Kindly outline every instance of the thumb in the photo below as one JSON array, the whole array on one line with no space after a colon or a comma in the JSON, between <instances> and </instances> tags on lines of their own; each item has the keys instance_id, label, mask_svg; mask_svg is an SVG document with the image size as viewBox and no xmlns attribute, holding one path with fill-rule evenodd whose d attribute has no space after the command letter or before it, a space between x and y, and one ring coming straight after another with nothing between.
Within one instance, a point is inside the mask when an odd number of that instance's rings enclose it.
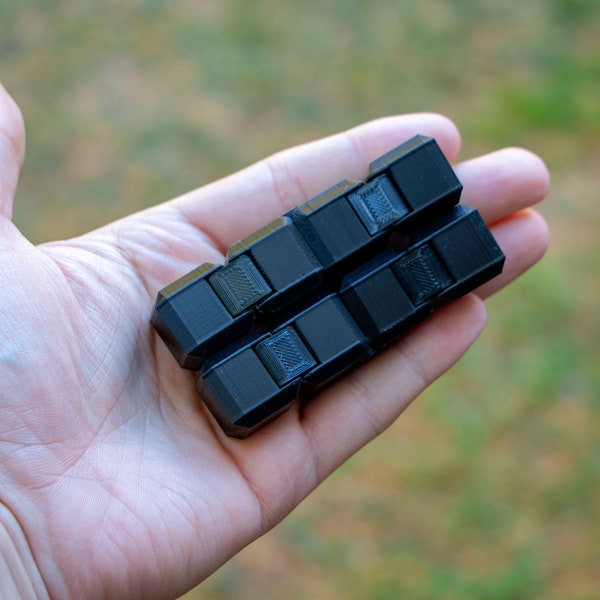
<instances>
[{"instance_id":1,"label":"thumb","mask_svg":"<svg viewBox=\"0 0 600 600\"><path fill-rule=\"evenodd\" d=\"M13 202L19 176L25 153L25 129L22 114L17 105L0 83L0 217L12 219Z\"/></svg>"}]
</instances>

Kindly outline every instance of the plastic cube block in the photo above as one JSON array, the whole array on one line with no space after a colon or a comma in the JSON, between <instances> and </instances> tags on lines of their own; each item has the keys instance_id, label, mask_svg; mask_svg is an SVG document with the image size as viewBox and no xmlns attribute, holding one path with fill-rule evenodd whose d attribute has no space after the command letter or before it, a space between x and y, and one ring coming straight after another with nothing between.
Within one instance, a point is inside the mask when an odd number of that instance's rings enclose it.
<instances>
[{"instance_id":1,"label":"plastic cube block","mask_svg":"<svg viewBox=\"0 0 600 600\"><path fill-rule=\"evenodd\" d=\"M192 369L199 369L204 359L250 331L252 326L253 316L251 310L233 317L206 278L221 268L211 264L205 264L190 273L159 292L152 318L152 323L182 367Z\"/></svg>"},{"instance_id":2,"label":"plastic cube block","mask_svg":"<svg viewBox=\"0 0 600 600\"><path fill-rule=\"evenodd\" d=\"M273 291L258 304L259 309L266 312L276 312L309 291L318 287L322 279L324 269L298 231L291 219L287 217L281 217L260 230L231 247L228 256L229 261L235 260L240 256L249 256L268 282Z\"/></svg>"}]
</instances>

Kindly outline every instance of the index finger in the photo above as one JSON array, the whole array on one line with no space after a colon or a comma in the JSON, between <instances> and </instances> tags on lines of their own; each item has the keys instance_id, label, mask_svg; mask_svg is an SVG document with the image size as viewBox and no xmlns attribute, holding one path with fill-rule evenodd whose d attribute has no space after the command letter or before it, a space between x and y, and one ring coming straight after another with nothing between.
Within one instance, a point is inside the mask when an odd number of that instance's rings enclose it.
<instances>
[{"instance_id":1,"label":"index finger","mask_svg":"<svg viewBox=\"0 0 600 600\"><path fill-rule=\"evenodd\" d=\"M417 134L434 137L449 160L454 160L460 148L460 136L454 124L444 116L425 113L382 118L329 137L280 152L233 175L173 200L173 205L183 213L188 221L206 233L224 251L231 245L284 213L344 179L361 179L366 176L369 162Z\"/></svg>"}]
</instances>

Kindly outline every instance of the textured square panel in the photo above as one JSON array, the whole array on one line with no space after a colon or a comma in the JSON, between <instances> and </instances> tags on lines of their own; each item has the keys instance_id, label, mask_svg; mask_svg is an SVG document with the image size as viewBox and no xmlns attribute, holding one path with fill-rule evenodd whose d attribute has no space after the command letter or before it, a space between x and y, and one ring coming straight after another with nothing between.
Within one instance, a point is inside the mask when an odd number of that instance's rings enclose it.
<instances>
[{"instance_id":1,"label":"textured square panel","mask_svg":"<svg viewBox=\"0 0 600 600\"><path fill-rule=\"evenodd\" d=\"M283 386L316 365L316 362L298 335L292 327L286 327L257 345L255 351L273 378L279 386Z\"/></svg>"},{"instance_id":2,"label":"textured square panel","mask_svg":"<svg viewBox=\"0 0 600 600\"><path fill-rule=\"evenodd\" d=\"M436 253L430 246L426 244L408 252L393 265L393 271L402 283L413 303L417 305L432 298L451 284L453 279Z\"/></svg>"},{"instance_id":3,"label":"textured square panel","mask_svg":"<svg viewBox=\"0 0 600 600\"><path fill-rule=\"evenodd\" d=\"M386 176L382 175L358 189L348 197L349 201L368 231L372 235L386 228L407 214L409 210L403 202L394 187Z\"/></svg>"},{"instance_id":4,"label":"textured square panel","mask_svg":"<svg viewBox=\"0 0 600 600\"><path fill-rule=\"evenodd\" d=\"M242 255L225 266L210 277L209 282L230 313L235 316L247 309L270 293L271 289L249 257Z\"/></svg>"}]
</instances>

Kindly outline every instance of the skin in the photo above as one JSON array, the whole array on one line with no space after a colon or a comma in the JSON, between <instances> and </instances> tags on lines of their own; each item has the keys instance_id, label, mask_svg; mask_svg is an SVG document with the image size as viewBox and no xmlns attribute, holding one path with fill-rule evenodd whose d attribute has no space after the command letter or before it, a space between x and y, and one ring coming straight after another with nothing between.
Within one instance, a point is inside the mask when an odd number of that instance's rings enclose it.
<instances>
[{"instance_id":1,"label":"skin","mask_svg":"<svg viewBox=\"0 0 600 600\"><path fill-rule=\"evenodd\" d=\"M23 122L19 110L4 89L0 87L0 278L3 296L0 329L0 522L10 534L37 594L60 598L135 597L175 597L194 586L247 544L274 526L336 467L394 421L423 389L450 367L474 341L486 322L482 298L500 289L535 263L546 250L548 235L544 220L529 207L546 195L550 179L541 159L522 149L505 149L455 165L464 187L462 203L478 207L508 258L503 274L478 291L447 306L386 351L306 403L299 405L245 441L225 438L197 398L192 374L180 369L148 323L157 290L203 262L221 262L229 245L343 178L364 178L369 161L417 133L434 136L451 161L459 154L460 137L453 123L439 115L419 114L380 119L326 139L281 152L230 177L77 238L33 247L11 222L12 204L25 147Z\"/></svg>"}]
</instances>

